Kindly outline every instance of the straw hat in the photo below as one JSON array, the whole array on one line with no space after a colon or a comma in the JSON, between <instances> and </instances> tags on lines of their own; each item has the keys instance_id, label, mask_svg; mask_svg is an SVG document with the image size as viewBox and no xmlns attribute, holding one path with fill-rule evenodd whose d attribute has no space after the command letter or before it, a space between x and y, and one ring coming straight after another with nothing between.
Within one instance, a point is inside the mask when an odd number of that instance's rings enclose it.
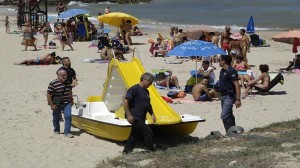
<instances>
[{"instance_id":1,"label":"straw hat","mask_svg":"<svg viewBox=\"0 0 300 168\"><path fill-rule=\"evenodd\" d=\"M234 33L230 35L230 38L236 40L240 40L242 37L243 36L239 33Z\"/></svg>"}]
</instances>

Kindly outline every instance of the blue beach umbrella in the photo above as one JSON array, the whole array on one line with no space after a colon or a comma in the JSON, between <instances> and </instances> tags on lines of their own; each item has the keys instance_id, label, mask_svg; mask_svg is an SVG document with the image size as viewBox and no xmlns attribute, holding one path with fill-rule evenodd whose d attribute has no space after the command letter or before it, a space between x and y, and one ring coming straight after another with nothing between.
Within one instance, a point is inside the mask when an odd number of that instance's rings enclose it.
<instances>
[{"instance_id":1,"label":"blue beach umbrella","mask_svg":"<svg viewBox=\"0 0 300 168\"><path fill-rule=\"evenodd\" d=\"M217 54L221 54L225 55L227 53L213 43L200 40L193 40L181 44L177 46L173 49L167 53L167 56L176 56L187 57L198 56L207 57L212 56Z\"/></svg>"},{"instance_id":2,"label":"blue beach umbrella","mask_svg":"<svg viewBox=\"0 0 300 168\"><path fill-rule=\"evenodd\" d=\"M255 33L255 29L254 24L253 16L251 16L248 22L247 27L247 28L246 32L249 34Z\"/></svg>"},{"instance_id":3,"label":"blue beach umbrella","mask_svg":"<svg viewBox=\"0 0 300 168\"><path fill-rule=\"evenodd\" d=\"M71 9L66 11L65 11L60 14L57 18L58 19L70 19L68 18L74 17L78 15L83 15L89 13L89 11L82 9Z\"/></svg>"},{"instance_id":4,"label":"blue beach umbrella","mask_svg":"<svg viewBox=\"0 0 300 168\"><path fill-rule=\"evenodd\" d=\"M207 57L219 54L225 55L226 53L226 52L214 44L213 43L200 40L193 40L181 44L177 46L173 49L167 53L167 56L174 56L187 57L198 56ZM193 76L197 71L197 61L196 63L196 71L193 72ZM197 82L198 75L195 75Z\"/></svg>"}]
</instances>

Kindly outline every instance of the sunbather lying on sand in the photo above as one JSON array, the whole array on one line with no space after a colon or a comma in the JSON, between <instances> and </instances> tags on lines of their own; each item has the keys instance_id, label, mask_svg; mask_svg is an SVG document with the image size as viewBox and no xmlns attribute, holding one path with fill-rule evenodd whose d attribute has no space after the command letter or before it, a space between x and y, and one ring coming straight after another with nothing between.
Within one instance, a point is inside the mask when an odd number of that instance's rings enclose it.
<instances>
[{"instance_id":1,"label":"sunbather lying on sand","mask_svg":"<svg viewBox=\"0 0 300 168\"><path fill-rule=\"evenodd\" d=\"M56 57L56 53L54 52L50 53L49 55L49 53L44 55L44 56L39 57L32 59L22 60L24 61L14 63L14 65L20 65L24 64L29 65L44 65L55 64L59 64L61 60L59 60L59 57Z\"/></svg>"}]
</instances>

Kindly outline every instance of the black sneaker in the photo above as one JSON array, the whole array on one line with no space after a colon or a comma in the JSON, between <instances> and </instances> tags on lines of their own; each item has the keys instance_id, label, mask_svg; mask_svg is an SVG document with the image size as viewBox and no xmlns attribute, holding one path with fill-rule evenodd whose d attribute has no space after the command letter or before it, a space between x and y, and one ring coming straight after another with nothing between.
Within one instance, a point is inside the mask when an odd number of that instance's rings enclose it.
<instances>
[{"instance_id":1,"label":"black sneaker","mask_svg":"<svg viewBox=\"0 0 300 168\"><path fill-rule=\"evenodd\" d=\"M133 150L134 149L125 150L125 148L122 152L123 155L131 153Z\"/></svg>"}]
</instances>

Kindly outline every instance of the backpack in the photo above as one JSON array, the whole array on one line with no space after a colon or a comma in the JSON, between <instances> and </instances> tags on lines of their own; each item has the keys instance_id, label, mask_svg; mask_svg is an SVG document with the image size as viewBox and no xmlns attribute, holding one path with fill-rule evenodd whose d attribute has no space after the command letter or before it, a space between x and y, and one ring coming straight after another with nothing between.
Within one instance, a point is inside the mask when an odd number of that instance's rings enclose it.
<instances>
[{"instance_id":1,"label":"backpack","mask_svg":"<svg viewBox=\"0 0 300 168\"><path fill-rule=\"evenodd\" d=\"M169 91L167 94L167 96L171 98L171 99L182 98L186 96L186 93L182 91Z\"/></svg>"},{"instance_id":2,"label":"backpack","mask_svg":"<svg viewBox=\"0 0 300 168\"><path fill-rule=\"evenodd\" d=\"M172 99L178 98L177 97L177 96L179 92L177 91L169 91L167 94L167 96L171 98Z\"/></svg>"}]
</instances>

